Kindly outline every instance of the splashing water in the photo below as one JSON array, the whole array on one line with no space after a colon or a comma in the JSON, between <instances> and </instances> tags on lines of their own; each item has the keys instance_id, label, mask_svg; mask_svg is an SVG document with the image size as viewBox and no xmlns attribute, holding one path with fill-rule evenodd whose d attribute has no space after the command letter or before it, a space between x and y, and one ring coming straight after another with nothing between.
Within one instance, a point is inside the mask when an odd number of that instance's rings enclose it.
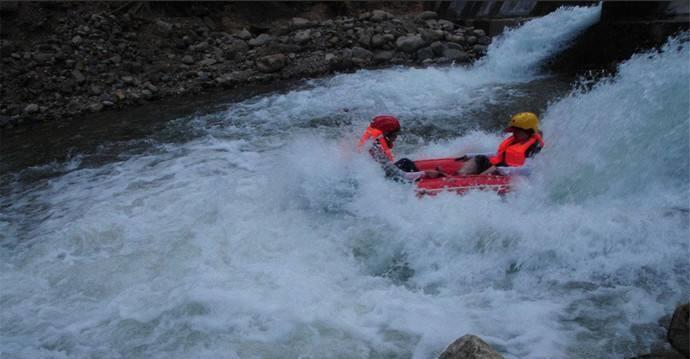
<instances>
[{"instance_id":1,"label":"splashing water","mask_svg":"<svg viewBox=\"0 0 690 359\"><path fill-rule=\"evenodd\" d=\"M123 156L120 161L93 167L79 166L79 156L64 165L64 174L16 184L0 202L0 333L0 353L22 357L222 357L237 358L434 357L452 340L469 332L483 337L508 357L621 357L645 351L659 330L654 322L688 294L687 198L688 146L688 43L682 38L671 40L661 53L638 55L621 65L619 73L588 90L576 91L552 103L542 117L548 146L536 160L537 174L506 199L485 192L418 200L407 186L386 181L373 161L353 153L350 137L374 112L399 112L407 129L423 139L425 125L447 126L455 138L427 142L408 139L397 151L412 157L442 155L469 150L492 150L500 139L496 134L458 129L468 111L523 96L520 85L540 76L530 70L598 16L598 8L563 9L510 32L483 62L468 68L367 70L312 83L306 88L232 104L229 110L189 121L203 135L180 144L156 142L149 152ZM527 49L535 61L515 62L516 76L500 70L512 65L508 57L495 66L504 46ZM536 39L554 50L535 53Z\"/></svg>"}]
</instances>

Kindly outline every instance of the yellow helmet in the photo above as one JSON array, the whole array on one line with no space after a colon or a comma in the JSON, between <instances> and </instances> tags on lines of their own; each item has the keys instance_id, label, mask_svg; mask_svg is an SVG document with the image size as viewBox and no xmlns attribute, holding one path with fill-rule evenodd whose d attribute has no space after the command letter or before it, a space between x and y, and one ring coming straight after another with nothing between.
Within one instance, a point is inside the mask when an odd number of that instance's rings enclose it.
<instances>
[{"instance_id":1,"label":"yellow helmet","mask_svg":"<svg viewBox=\"0 0 690 359\"><path fill-rule=\"evenodd\" d=\"M529 112L521 112L513 115L510 121L509 126L506 130L510 130L511 127L518 128L526 130L532 130L534 134L539 132L539 120L536 114Z\"/></svg>"}]
</instances>

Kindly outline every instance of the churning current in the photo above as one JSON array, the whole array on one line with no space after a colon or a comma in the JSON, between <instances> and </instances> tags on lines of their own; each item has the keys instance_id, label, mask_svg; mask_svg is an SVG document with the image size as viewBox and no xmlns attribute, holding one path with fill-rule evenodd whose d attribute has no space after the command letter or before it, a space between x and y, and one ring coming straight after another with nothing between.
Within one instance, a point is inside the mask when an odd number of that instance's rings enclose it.
<instances>
[{"instance_id":1,"label":"churning current","mask_svg":"<svg viewBox=\"0 0 690 359\"><path fill-rule=\"evenodd\" d=\"M689 48L687 34L670 40L661 51L635 55L620 65L616 75L585 86L572 81L560 95L534 103L533 96L549 96L549 91L535 91L555 78L538 67L598 19L600 8L564 8L510 31L494 41L484 59L469 67L400 68L344 74L304 84L298 88L229 104L224 111L173 120L155 134L129 142L105 143L91 151L72 154L68 160L19 169L3 174L0 205L0 351L3 357L38 358L104 357L109 358L434 358L455 338L470 333L482 337L508 358L570 358L623 357L647 351L660 330L656 321L690 293L688 251ZM401 118L404 134L395 152L400 156L423 158L493 150L502 138L499 130L512 110L540 112L547 146L535 160L535 173L504 199L488 192L418 199L409 186L386 181L377 165L354 150L354 143L372 115L389 112ZM89 160L112 146L121 152L104 163Z\"/></svg>"}]
</instances>

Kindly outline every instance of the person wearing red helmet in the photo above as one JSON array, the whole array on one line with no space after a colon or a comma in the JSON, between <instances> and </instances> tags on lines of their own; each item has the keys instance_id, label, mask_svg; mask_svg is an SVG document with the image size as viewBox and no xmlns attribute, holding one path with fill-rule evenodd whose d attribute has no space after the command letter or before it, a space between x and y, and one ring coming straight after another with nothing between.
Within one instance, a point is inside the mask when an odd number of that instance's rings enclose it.
<instances>
[{"instance_id":1,"label":"person wearing red helmet","mask_svg":"<svg viewBox=\"0 0 690 359\"><path fill-rule=\"evenodd\" d=\"M358 149L362 150L366 145L370 143L369 152L372 157L383 166L386 176L398 180L415 181L424 177L435 178L441 176L441 172L433 170L422 171L418 171L413 161L406 158L396 161L392 153L392 149L399 133L401 128L399 121L393 116L387 115L378 115L373 118L370 124L360 139Z\"/></svg>"}]
</instances>

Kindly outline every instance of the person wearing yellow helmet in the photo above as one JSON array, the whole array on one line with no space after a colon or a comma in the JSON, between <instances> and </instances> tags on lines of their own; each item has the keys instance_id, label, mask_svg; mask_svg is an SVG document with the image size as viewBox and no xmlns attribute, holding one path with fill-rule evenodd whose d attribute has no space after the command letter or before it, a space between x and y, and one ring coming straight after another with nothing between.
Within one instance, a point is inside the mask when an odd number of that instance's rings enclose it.
<instances>
[{"instance_id":1,"label":"person wearing yellow helmet","mask_svg":"<svg viewBox=\"0 0 690 359\"><path fill-rule=\"evenodd\" d=\"M504 140L499 146L495 155L489 156L480 154L472 156L467 155L457 159L466 161L457 173L462 175L479 174L493 174L498 173L499 167L519 167L524 165L527 158L532 157L542 149L544 145L537 115L531 112L522 112L512 116L508 126L504 131L512 133L512 135Z\"/></svg>"}]
</instances>

